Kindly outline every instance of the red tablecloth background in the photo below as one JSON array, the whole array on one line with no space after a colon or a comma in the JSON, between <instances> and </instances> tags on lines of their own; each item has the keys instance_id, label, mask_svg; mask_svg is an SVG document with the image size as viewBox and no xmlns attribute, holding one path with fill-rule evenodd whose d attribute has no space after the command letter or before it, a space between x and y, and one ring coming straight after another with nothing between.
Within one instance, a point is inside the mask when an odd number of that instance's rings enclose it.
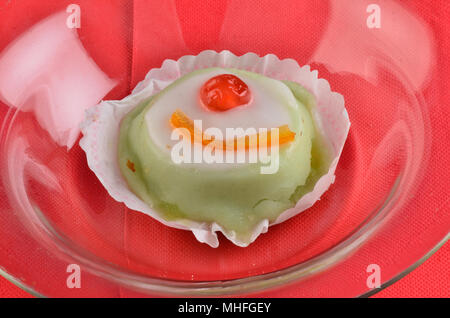
<instances>
[{"instance_id":1,"label":"red tablecloth background","mask_svg":"<svg viewBox=\"0 0 450 318\"><path fill-rule=\"evenodd\" d=\"M450 291L450 269L449 265L450 253L450 242L448 242L443 246L424 263L413 271L392 285L377 293L374 297L449 297ZM5 279L0 277L0 298L23 297L32 297L31 295L9 282Z\"/></svg>"},{"instance_id":2,"label":"red tablecloth background","mask_svg":"<svg viewBox=\"0 0 450 318\"><path fill-rule=\"evenodd\" d=\"M178 59L181 45L186 45L191 51L196 53L206 48L218 50L222 48L211 45L218 36L223 20L223 12L222 7L226 1L205 1L185 0L176 4L180 26L183 32L184 40L180 41L170 27L174 22L174 17L165 14L165 6L170 2L139 0L132 1L124 0L80 0L76 2L82 9L82 27L79 32L83 44L101 68L111 77L119 80L119 84L106 98L119 98L127 95L137 82L142 80L147 70L161 64L160 56ZM450 244L447 243L423 265L398 282L379 293L376 297L450 297L450 275L449 268ZM73 1L61 0L48 0L44 2L36 0L25 0L21 1L0 1L0 51L22 32L43 18L55 12L64 10ZM22 297L30 295L0 277L0 297ZM448 1L428 1L425 5L421 0L410 4L430 13L445 10L448 14ZM163 23L167 26L163 37L152 33L156 23ZM140 43L130 43L133 33L146 31ZM198 23L190 24L186 23L193 13ZM317 6L319 2L315 3L305 1L300 3L305 6ZM148 37L158 37L158 43L144 40ZM151 12L153 19L144 19L145 12ZM246 53L235 48L230 48L237 54ZM155 50L159 53L149 57L147 53ZM254 50L266 54L265 49L261 47ZM96 19L83 16L87 12ZM112 54L98 55L106 50ZM97 37L96 32L100 32L103 36ZM308 43L311 39L303 39ZM130 25L130 20L135 22Z\"/></svg>"},{"instance_id":3,"label":"red tablecloth background","mask_svg":"<svg viewBox=\"0 0 450 318\"><path fill-rule=\"evenodd\" d=\"M424 263L413 271L392 285L377 293L374 297L444 297L448 298L450 295L450 269L449 265L450 253L450 242L448 242L443 246ZM31 295L9 282L0 276L0 298L23 297L32 297Z\"/></svg>"}]
</instances>

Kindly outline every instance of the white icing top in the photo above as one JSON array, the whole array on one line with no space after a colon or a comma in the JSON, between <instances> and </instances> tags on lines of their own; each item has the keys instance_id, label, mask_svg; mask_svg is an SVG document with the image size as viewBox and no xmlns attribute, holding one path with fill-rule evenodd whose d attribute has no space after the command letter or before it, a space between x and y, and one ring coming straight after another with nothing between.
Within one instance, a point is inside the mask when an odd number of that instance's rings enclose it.
<instances>
[{"instance_id":1,"label":"white icing top","mask_svg":"<svg viewBox=\"0 0 450 318\"><path fill-rule=\"evenodd\" d=\"M171 140L172 128L170 124L171 115L178 109L182 110L191 120L202 120L202 131L210 127L220 128L224 137L227 128L253 128L257 129L262 128L274 128L288 124L292 130L292 120L289 115L289 107L297 107L295 98L289 88L280 81L263 77L256 77L231 69L214 68L207 71L198 73L170 88L169 91L159 97L145 115L149 135L154 143L163 151L170 151L170 147L179 141ZM247 84L252 95L252 99L249 104L241 106L222 112L211 111L201 104L199 93L201 87L208 79L221 74L232 74L238 77Z\"/></svg>"}]
</instances>

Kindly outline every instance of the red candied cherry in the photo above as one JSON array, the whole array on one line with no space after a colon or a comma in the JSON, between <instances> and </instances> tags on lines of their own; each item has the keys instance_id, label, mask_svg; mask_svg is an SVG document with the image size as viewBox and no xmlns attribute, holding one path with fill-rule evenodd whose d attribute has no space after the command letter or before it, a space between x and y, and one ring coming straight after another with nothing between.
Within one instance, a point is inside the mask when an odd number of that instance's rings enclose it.
<instances>
[{"instance_id":1,"label":"red candied cherry","mask_svg":"<svg viewBox=\"0 0 450 318\"><path fill-rule=\"evenodd\" d=\"M248 104L251 99L251 93L248 87L241 79L234 75L230 74L221 74L210 79L200 88L200 99L204 106L213 111L225 111L239 106Z\"/></svg>"}]
</instances>

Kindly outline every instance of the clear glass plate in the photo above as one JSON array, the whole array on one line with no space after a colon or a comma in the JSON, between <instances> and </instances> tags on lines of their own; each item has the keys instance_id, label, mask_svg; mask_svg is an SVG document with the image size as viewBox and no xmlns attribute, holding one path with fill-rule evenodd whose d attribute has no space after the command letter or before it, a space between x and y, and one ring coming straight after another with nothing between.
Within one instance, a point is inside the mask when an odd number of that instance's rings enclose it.
<instances>
[{"instance_id":1,"label":"clear glass plate","mask_svg":"<svg viewBox=\"0 0 450 318\"><path fill-rule=\"evenodd\" d=\"M195 1L169 1L159 4L149 1L77 1L81 9L81 27L78 31L83 45L103 71L119 83L104 99L124 98L150 69L161 65L164 59L196 54L205 49L229 50L238 55L254 52L260 55L272 53L282 58L293 58L301 65L308 64L331 83L331 88L344 96L352 127L336 172L336 182L312 208L281 224L273 227L247 248L240 248L220 237L220 247L215 249L197 242L191 233L167 227L145 215L128 209L111 198L87 165L85 155L77 143L70 151L57 145L36 120L34 114L0 104L0 238L0 272L39 295L64 297L91 296L219 296L355 297L376 291L370 283L373 265L380 270L382 285L401 274L445 240L450 228L449 171L450 163L448 117L450 65L446 53L449 48L449 7L446 1L380 1L376 8L368 1L294 1L278 6L272 1L218 1L208 5ZM48 15L66 9L70 1L25 1L0 4L0 51L30 26ZM67 284L71 263L81 267L81 288L69 288Z\"/></svg>"}]
</instances>

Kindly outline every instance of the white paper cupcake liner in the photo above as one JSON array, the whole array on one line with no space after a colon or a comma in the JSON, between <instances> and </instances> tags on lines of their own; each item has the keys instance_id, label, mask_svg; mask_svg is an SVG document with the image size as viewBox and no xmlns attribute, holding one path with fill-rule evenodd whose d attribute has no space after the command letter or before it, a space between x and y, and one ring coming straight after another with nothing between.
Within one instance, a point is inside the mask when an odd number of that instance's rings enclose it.
<instances>
[{"instance_id":1,"label":"white paper cupcake liner","mask_svg":"<svg viewBox=\"0 0 450 318\"><path fill-rule=\"evenodd\" d=\"M275 55L271 54L261 57L253 53L248 53L242 56L237 56L228 51L217 52L208 50L202 52L196 56L184 56L177 60L165 60L161 68L150 70L143 81L138 84L130 95L119 101L104 101L98 105L89 109L81 126L83 137L80 141L80 145L86 153L88 165L98 178L111 196L117 201L122 202L129 208L146 214L171 227L192 231L198 241L205 243L215 248L220 244L216 232L221 232L236 245L246 247L251 243L262 233L267 232L269 226L280 223L311 207L329 187L334 181L336 167L349 131L350 123L342 95L331 91L329 83L325 80L318 78L318 72L310 70L309 66L300 67L297 62L291 59L280 60ZM119 169L117 151L120 123L124 116L141 102L155 94L180 77L195 70L210 67L236 68L259 73L274 79L294 81L303 86L315 96L317 105L316 111L313 115L318 127L330 143L333 157L328 173L320 178L315 185L314 190L303 196L294 207L282 212L274 223L265 218L254 228L248 240L244 241L240 240L233 231L225 231L218 223L204 223L183 219L175 221L167 221L156 211L152 209L129 189Z\"/></svg>"}]
</instances>

